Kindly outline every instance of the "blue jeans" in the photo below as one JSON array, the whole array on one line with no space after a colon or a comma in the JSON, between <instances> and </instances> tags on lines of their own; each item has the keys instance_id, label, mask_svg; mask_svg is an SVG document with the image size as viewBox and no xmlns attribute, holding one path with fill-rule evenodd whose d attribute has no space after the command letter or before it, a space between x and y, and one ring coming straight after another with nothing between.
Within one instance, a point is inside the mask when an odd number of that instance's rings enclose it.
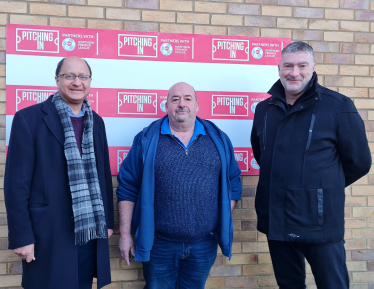
<instances>
[{"instance_id":1,"label":"blue jeans","mask_svg":"<svg viewBox=\"0 0 374 289\"><path fill-rule=\"evenodd\" d=\"M143 274L146 281L146 285L143 289L204 289L210 270L215 261L217 254L217 242L214 235L210 234L199 242L191 243L172 242L155 237L153 247L150 254L150 261L143 263Z\"/></svg>"},{"instance_id":2,"label":"blue jeans","mask_svg":"<svg viewBox=\"0 0 374 289\"><path fill-rule=\"evenodd\" d=\"M349 289L349 279L346 264L346 254L343 241L333 243L317 244L294 242L268 240L269 248L275 275L278 285L280 289L306 289L305 282L306 275L305 270L305 258L309 262L318 289Z\"/></svg>"}]
</instances>

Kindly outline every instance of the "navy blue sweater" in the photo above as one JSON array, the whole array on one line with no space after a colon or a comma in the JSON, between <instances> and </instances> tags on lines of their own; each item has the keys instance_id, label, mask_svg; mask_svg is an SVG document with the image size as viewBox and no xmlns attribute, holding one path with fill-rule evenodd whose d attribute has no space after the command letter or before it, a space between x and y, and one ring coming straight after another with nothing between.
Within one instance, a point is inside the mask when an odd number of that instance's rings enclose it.
<instances>
[{"instance_id":1,"label":"navy blue sweater","mask_svg":"<svg viewBox=\"0 0 374 289\"><path fill-rule=\"evenodd\" d=\"M188 154L179 142L173 136L160 134L155 159L155 226L156 236L170 241L183 242L196 242L201 240L208 234L216 229L218 224L219 210L219 184L221 169L221 160L217 149L209 135L200 135L188 149Z\"/></svg>"},{"instance_id":2,"label":"navy blue sweater","mask_svg":"<svg viewBox=\"0 0 374 289\"><path fill-rule=\"evenodd\" d=\"M83 117L70 117L74 131L77 144L81 157L82 155L82 148L83 130Z\"/></svg>"}]
</instances>

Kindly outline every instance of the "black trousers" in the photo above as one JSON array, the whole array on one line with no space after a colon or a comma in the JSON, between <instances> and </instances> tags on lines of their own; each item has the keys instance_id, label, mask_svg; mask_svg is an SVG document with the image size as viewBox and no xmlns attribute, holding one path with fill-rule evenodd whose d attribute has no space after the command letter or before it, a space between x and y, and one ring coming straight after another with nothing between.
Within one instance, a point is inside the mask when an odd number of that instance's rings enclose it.
<instances>
[{"instance_id":1,"label":"black trousers","mask_svg":"<svg viewBox=\"0 0 374 289\"><path fill-rule=\"evenodd\" d=\"M90 240L87 244L78 246L78 269L79 289L92 289L93 277L96 276L96 272L97 252L96 254L97 246L97 240Z\"/></svg>"},{"instance_id":2,"label":"black trousers","mask_svg":"<svg viewBox=\"0 0 374 289\"><path fill-rule=\"evenodd\" d=\"M275 275L279 289L306 289L305 280L306 276L305 269L305 258L311 267L315 280L318 289L349 289L349 282L348 271L346 265L346 254L343 241L333 243L319 244L315 244L295 242L278 241L268 240L269 248Z\"/></svg>"}]
</instances>

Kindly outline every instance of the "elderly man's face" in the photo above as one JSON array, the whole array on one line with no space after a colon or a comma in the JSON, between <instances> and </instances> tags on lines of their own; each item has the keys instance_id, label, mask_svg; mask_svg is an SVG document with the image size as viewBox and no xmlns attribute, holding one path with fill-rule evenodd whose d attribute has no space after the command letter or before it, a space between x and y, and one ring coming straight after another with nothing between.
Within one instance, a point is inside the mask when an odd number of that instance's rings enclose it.
<instances>
[{"instance_id":1,"label":"elderly man's face","mask_svg":"<svg viewBox=\"0 0 374 289\"><path fill-rule=\"evenodd\" d=\"M315 66L314 60L311 54L308 52L299 51L301 52L287 52L282 55L280 64L278 66L279 70L279 74L280 80L287 94L298 95L302 93L312 77L314 72Z\"/></svg>"},{"instance_id":2,"label":"elderly man's face","mask_svg":"<svg viewBox=\"0 0 374 289\"><path fill-rule=\"evenodd\" d=\"M89 93L90 89L91 78L82 81L77 77L73 80L67 80L64 76L60 76L55 78L58 89L61 97L66 104L78 104L82 103ZM65 59L58 75L67 75L69 74L78 76L81 75L90 75L88 67L84 60L77 57L70 57Z\"/></svg>"},{"instance_id":3,"label":"elderly man's face","mask_svg":"<svg viewBox=\"0 0 374 289\"><path fill-rule=\"evenodd\" d=\"M182 122L190 122L191 124L195 122L196 118L197 111L199 110L199 104L196 98L194 90L189 84L185 83L178 83L173 86L170 90L168 96L168 100L165 106L168 114L169 120L170 121L176 124Z\"/></svg>"}]
</instances>

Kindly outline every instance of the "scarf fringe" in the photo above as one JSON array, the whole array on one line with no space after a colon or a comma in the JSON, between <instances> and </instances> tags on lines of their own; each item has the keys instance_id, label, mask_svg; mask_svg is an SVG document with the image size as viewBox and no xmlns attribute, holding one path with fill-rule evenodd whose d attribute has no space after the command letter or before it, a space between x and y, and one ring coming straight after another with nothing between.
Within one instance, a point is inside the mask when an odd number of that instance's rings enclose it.
<instances>
[{"instance_id":1,"label":"scarf fringe","mask_svg":"<svg viewBox=\"0 0 374 289\"><path fill-rule=\"evenodd\" d=\"M94 227L86 228L75 233L75 245L83 245L93 239L103 239L107 238L107 234L106 225L104 224L99 224Z\"/></svg>"}]
</instances>

